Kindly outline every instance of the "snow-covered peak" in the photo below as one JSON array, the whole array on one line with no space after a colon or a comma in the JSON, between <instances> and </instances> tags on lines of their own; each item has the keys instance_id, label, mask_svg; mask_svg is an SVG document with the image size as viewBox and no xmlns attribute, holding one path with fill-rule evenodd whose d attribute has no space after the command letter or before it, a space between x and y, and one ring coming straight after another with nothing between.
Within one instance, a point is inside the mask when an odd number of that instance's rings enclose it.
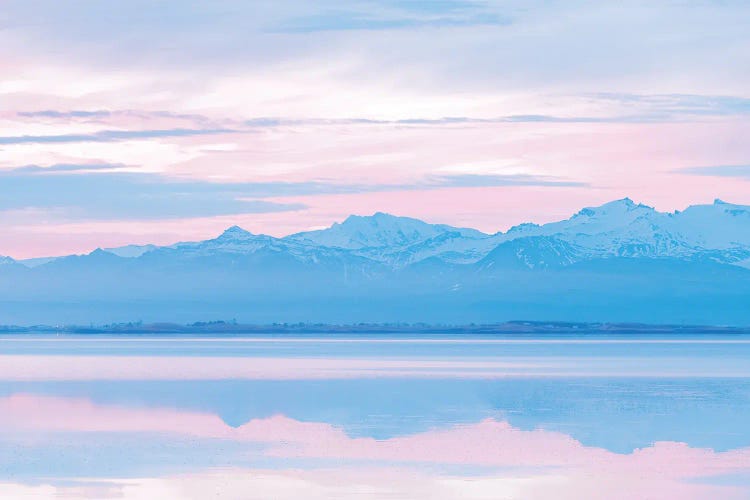
<instances>
[{"instance_id":1,"label":"snow-covered peak","mask_svg":"<svg viewBox=\"0 0 750 500\"><path fill-rule=\"evenodd\" d=\"M716 248L721 249L742 246L750 246L750 206L728 203L718 199L712 205L693 205L680 212L675 213L673 217L675 227L690 240L692 244L706 248Z\"/></svg>"},{"instance_id":2,"label":"snow-covered peak","mask_svg":"<svg viewBox=\"0 0 750 500\"><path fill-rule=\"evenodd\" d=\"M216 252L251 253L256 251L262 248L266 248L273 245L280 240L271 236L260 234L254 234L235 225L228 228L224 231L216 238L194 243L181 243L171 247L189 251L193 253L204 254Z\"/></svg>"},{"instance_id":3,"label":"snow-covered peak","mask_svg":"<svg viewBox=\"0 0 750 500\"><path fill-rule=\"evenodd\" d=\"M625 225L633 221L634 219L655 213L653 208L643 204L637 204L629 198L619 199L596 207L587 207L581 210L572 217L570 221L575 221L580 224L589 224L593 222L605 223L609 226L614 226Z\"/></svg>"},{"instance_id":4,"label":"snow-covered peak","mask_svg":"<svg viewBox=\"0 0 750 500\"><path fill-rule=\"evenodd\" d=\"M501 237L505 241L528 236L553 236L581 248L586 258L613 256L642 257L684 257L711 254L713 260L735 262L750 254L750 211L748 207L717 200L712 204L691 206L681 212L669 213L658 212L653 208L625 198L594 207L584 208L568 219L539 226L528 224L514 227Z\"/></svg>"},{"instance_id":5,"label":"snow-covered peak","mask_svg":"<svg viewBox=\"0 0 750 500\"><path fill-rule=\"evenodd\" d=\"M226 241L229 240L246 240L255 237L254 234L236 225L233 225L225 230L217 239Z\"/></svg>"},{"instance_id":6,"label":"snow-covered peak","mask_svg":"<svg viewBox=\"0 0 750 500\"><path fill-rule=\"evenodd\" d=\"M414 218L396 216L380 212L368 216L351 215L341 223L336 223L326 229L295 234L287 238L292 240L301 241L324 246L356 250L366 248L400 248L433 238L447 232L455 232L468 237L479 237L487 236L477 230L456 228L444 225L433 225Z\"/></svg>"},{"instance_id":7,"label":"snow-covered peak","mask_svg":"<svg viewBox=\"0 0 750 500\"><path fill-rule=\"evenodd\" d=\"M317 262L323 258L355 257L368 259L398 268L431 258L461 264L477 262L501 244L523 239L528 242L553 240L576 249L570 256L582 260L613 257L682 258L699 258L738 265L750 266L750 207L730 203L717 199L711 204L690 206L684 210L671 213L658 212L653 208L626 198L582 209L568 219L543 225L526 223L515 226L506 232L489 235L476 230L429 223L413 218L396 216L381 212L366 216L352 215L326 229L295 234L282 238L249 232L237 226L232 226L215 238L203 241L178 243L167 247L141 246L136 245L100 250L102 257L158 258L162 256L202 256L220 254L248 255L258 252L288 254L303 262ZM55 258L19 260L25 267L35 267ZM0 257L0 265L16 262L9 258Z\"/></svg>"},{"instance_id":8,"label":"snow-covered peak","mask_svg":"<svg viewBox=\"0 0 750 500\"><path fill-rule=\"evenodd\" d=\"M655 211L652 207L642 204L637 204L627 197L598 206L585 208L576 213L569 219L558 222L543 225L539 230L529 232L542 235L565 234L597 235L613 233L628 233L644 231L649 232L649 228L659 224L659 220L667 216Z\"/></svg>"},{"instance_id":9,"label":"snow-covered peak","mask_svg":"<svg viewBox=\"0 0 750 500\"><path fill-rule=\"evenodd\" d=\"M9 265L14 264L17 262L15 260L10 257L4 256L0 256L0 265Z\"/></svg>"},{"instance_id":10,"label":"snow-covered peak","mask_svg":"<svg viewBox=\"0 0 750 500\"><path fill-rule=\"evenodd\" d=\"M525 222L512 227L507 231L508 234L517 235L523 235L537 232L541 226L537 224L533 223Z\"/></svg>"},{"instance_id":11,"label":"snow-covered peak","mask_svg":"<svg viewBox=\"0 0 750 500\"><path fill-rule=\"evenodd\" d=\"M587 234L587 235L604 233L624 228L641 218L650 216L657 213L653 208L642 204L637 204L629 198L624 198L596 206L583 208L568 219L542 225L527 222L512 227L504 234L508 238L515 238L525 236L547 235L573 233Z\"/></svg>"}]
</instances>

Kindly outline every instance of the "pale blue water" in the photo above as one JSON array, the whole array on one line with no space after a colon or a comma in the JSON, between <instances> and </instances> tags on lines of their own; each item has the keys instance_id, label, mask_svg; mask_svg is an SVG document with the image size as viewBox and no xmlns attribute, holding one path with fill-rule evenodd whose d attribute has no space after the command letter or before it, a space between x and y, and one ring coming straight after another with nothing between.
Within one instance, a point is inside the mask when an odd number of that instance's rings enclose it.
<instances>
[{"instance_id":1,"label":"pale blue water","mask_svg":"<svg viewBox=\"0 0 750 500\"><path fill-rule=\"evenodd\" d=\"M7 336L0 338L1 356L140 356L193 359L197 364L208 358L280 358L289 363L309 359L338 360L462 361L469 364L465 371L447 376L356 376L286 380L235 378L220 380L191 379L165 380L156 376L143 380L65 380L65 373L50 380L0 379L0 398L20 394L86 399L97 405L137 408L162 408L214 414L233 427L253 419L279 414L301 421L324 422L343 428L350 436L367 436L381 439L490 418L508 421L517 428L561 431L588 445L623 453L664 440L684 442L691 446L727 450L750 446L750 336L689 335L649 336L583 334L575 336L462 336L428 335L317 336L193 337ZM98 434L96 439L68 432L47 434L43 440L20 441L11 435L0 436L0 479L33 482L42 476L65 477L120 477L188 471L210 466L277 466L278 460L248 456L247 446L225 441L172 439L156 433L136 442L126 434ZM519 362L527 366L494 375L483 368L479 376L472 373L471 362ZM284 466L306 461L285 459Z\"/></svg>"}]
</instances>

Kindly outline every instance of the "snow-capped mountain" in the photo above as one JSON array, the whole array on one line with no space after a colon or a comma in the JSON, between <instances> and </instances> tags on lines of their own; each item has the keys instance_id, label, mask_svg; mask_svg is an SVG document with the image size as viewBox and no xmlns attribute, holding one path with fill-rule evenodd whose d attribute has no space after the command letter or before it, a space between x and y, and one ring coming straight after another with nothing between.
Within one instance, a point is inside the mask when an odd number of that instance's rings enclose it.
<instances>
[{"instance_id":1,"label":"snow-capped mountain","mask_svg":"<svg viewBox=\"0 0 750 500\"><path fill-rule=\"evenodd\" d=\"M447 262L458 263L474 262L488 253L497 243L492 236L471 228L461 228L440 224L430 224L414 218L396 216L379 212L371 216L351 216L341 223L336 223L327 229L293 234L283 239L312 245L346 249L357 255L385 263L395 268L400 268L427 258L436 257Z\"/></svg>"},{"instance_id":2,"label":"snow-capped mountain","mask_svg":"<svg viewBox=\"0 0 750 500\"><path fill-rule=\"evenodd\" d=\"M353 216L327 229L292 235L284 240L349 250L358 255L377 260L398 268L433 257L452 263L477 263L499 245L521 238L538 237L554 237L576 251L559 263L612 257L687 258L705 258L719 262L747 266L750 261L750 208L716 200L713 205L691 206L682 212L664 213L626 198L595 207L584 208L567 220L541 225L527 223L511 228L508 232L489 235L475 230L428 224L418 220L379 213L369 217ZM523 260L532 268L538 265L527 255Z\"/></svg>"},{"instance_id":3,"label":"snow-capped mountain","mask_svg":"<svg viewBox=\"0 0 750 500\"><path fill-rule=\"evenodd\" d=\"M167 256L175 258L194 257L206 257L218 255L240 256L261 255L283 255L291 258L295 261L314 264L333 259L347 259L361 261L361 257L347 250L336 247L327 247L305 241L286 238L277 238L272 236L252 233L237 226L232 226L215 238L203 241L178 243L167 247L158 247L150 252L158 256Z\"/></svg>"},{"instance_id":4,"label":"snow-capped mountain","mask_svg":"<svg viewBox=\"0 0 750 500\"><path fill-rule=\"evenodd\" d=\"M387 248L392 249L405 247L448 233L455 233L465 238L476 239L489 236L474 229L458 228L446 225L430 224L414 218L394 216L380 211L371 216L364 216L352 215L341 223L335 223L328 229L298 233L284 239L323 246L355 250L359 250L371 248Z\"/></svg>"},{"instance_id":5,"label":"snow-capped mountain","mask_svg":"<svg viewBox=\"0 0 750 500\"><path fill-rule=\"evenodd\" d=\"M731 204L716 200L713 205L700 205L688 207L685 211L670 213L659 212L650 207L625 198L597 207L584 208L567 220L543 225L525 224L512 228L503 237L508 240L527 236L554 236L581 249L580 259L615 257L686 258L704 258L724 263L746 265L750 254L750 207Z\"/></svg>"},{"instance_id":6,"label":"snow-capped mountain","mask_svg":"<svg viewBox=\"0 0 750 500\"><path fill-rule=\"evenodd\" d=\"M197 255L208 255L216 253L224 253L247 254L252 253L264 248L270 248L279 251L286 249L278 246L279 239L265 235L257 235L243 229L238 226L232 226L224 231L222 234L215 238L203 241L178 243L169 247L162 248L162 250L170 250L173 254L178 253Z\"/></svg>"},{"instance_id":7,"label":"snow-capped mountain","mask_svg":"<svg viewBox=\"0 0 750 500\"><path fill-rule=\"evenodd\" d=\"M353 216L327 229L279 237L251 233L234 225L215 238L164 246L134 246L95 250L89 254L23 261L0 257L0 322L54 322L127 321L138 319L191 321L232 316L246 322L285 321L357 322L364 321L487 322L517 319L589 321L629 321L750 325L750 207L721 202L690 207L681 212L665 213L625 199L582 209L567 220L541 225L527 223L493 234L380 213L369 216Z\"/></svg>"},{"instance_id":8,"label":"snow-capped mountain","mask_svg":"<svg viewBox=\"0 0 750 500\"><path fill-rule=\"evenodd\" d=\"M469 264L481 261L499 246L515 240L539 243L533 237L546 237L564 243L566 256L554 260L560 265L601 258L626 257L702 259L750 268L750 207L732 204L717 200L711 205L697 205L672 213L664 213L626 198L595 207L584 208L568 219L542 225L527 223L490 235L477 230L440 224L430 224L414 218L395 216L379 212L369 216L354 215L326 229L297 233L281 238L249 232L237 226L230 227L217 237L203 241L178 243L164 248L153 245L131 245L103 250L120 257L137 259L153 252L174 257L201 256L216 254L252 254L259 251L287 254L302 262L316 262L323 258L364 258L397 269L431 258L454 264ZM550 265L536 260L532 251L523 251L517 243L519 258L528 268ZM56 257L18 261L28 267L34 267L48 263Z\"/></svg>"}]
</instances>

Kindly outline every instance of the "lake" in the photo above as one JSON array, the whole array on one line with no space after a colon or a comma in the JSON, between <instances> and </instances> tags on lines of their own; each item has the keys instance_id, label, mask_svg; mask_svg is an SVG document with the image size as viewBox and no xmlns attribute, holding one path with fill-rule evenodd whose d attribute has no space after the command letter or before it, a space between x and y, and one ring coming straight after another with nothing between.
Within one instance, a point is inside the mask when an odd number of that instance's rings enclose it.
<instances>
[{"instance_id":1,"label":"lake","mask_svg":"<svg viewBox=\"0 0 750 500\"><path fill-rule=\"evenodd\" d=\"M584 333L575 335L299 335L207 336L3 335L0 344L0 498L296 498L750 498L750 335L609 335Z\"/></svg>"}]
</instances>

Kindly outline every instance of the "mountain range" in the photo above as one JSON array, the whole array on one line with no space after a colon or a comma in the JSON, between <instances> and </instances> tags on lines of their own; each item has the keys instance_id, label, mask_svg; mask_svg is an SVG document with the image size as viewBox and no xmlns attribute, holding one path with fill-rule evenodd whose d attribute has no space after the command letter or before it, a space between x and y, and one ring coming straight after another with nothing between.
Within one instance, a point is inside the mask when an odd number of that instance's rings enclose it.
<instances>
[{"instance_id":1,"label":"mountain range","mask_svg":"<svg viewBox=\"0 0 750 500\"><path fill-rule=\"evenodd\" d=\"M683 324L750 325L750 207L716 200L712 205L693 205L682 211L664 213L626 198L595 207L584 208L567 220L541 225L527 223L493 234L381 213L351 217L326 229L299 233L280 238L253 234L234 225L214 239L163 246L149 245L99 249L88 254L23 260L0 256L0 324L77 323L141 320L186 321L233 318L247 323L272 322L493 322L510 320L591 321L628 321Z\"/></svg>"}]
</instances>

